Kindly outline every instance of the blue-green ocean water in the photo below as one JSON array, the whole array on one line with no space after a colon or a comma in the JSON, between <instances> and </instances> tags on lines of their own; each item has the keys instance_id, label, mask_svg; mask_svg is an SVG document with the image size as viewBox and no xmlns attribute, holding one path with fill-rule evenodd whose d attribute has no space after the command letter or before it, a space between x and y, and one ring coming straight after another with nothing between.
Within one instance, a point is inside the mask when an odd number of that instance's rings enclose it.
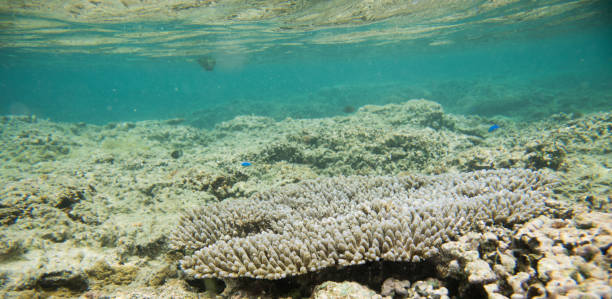
<instances>
[{"instance_id":1,"label":"blue-green ocean water","mask_svg":"<svg viewBox=\"0 0 612 299\"><path fill-rule=\"evenodd\" d=\"M583 113L612 110L612 12L607 1L590 1L578 9L587 16L566 22L567 15L549 17L544 20L463 26L458 30L414 39L396 40L397 35L388 38L387 43L370 40L324 44L302 42L314 36L334 36L392 26L384 21L363 25L315 29L297 33L282 33L282 39L268 41L266 46L245 43L245 51L227 51L217 46L206 49L218 63L213 71L205 71L196 61L201 55L190 55L161 43L139 44L145 50L177 51L175 55L146 56L141 53L113 54L105 50L109 45L66 47L51 43L42 47L16 46L11 41L19 38L20 30L0 34L0 114L31 114L56 121L98 123L155 119L184 118L195 126L208 127L238 115L262 115L277 118L314 118L345 114L363 105L401 102L413 98L424 98L441 103L447 112L488 116L501 115L525 120L542 119L556 113ZM133 34L145 25L149 31L175 29L197 29L177 22L161 23L128 23L122 24L96 24L68 23L67 27L104 28ZM3 21L10 21L23 16L3 15ZM208 40L219 38L205 35L201 44L205 48ZM249 37L247 28L236 39ZM229 32L222 38L232 40ZM525 10L531 5L522 1ZM47 39L38 37L42 44Z\"/></svg>"}]
</instances>

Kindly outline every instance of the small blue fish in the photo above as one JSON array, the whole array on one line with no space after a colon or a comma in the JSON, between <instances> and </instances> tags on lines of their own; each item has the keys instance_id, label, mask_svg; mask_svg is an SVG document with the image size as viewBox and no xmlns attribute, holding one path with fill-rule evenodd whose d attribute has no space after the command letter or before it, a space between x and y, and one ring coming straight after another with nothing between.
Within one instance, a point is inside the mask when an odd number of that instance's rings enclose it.
<instances>
[{"instance_id":1,"label":"small blue fish","mask_svg":"<svg viewBox=\"0 0 612 299\"><path fill-rule=\"evenodd\" d=\"M250 162L241 162L240 165L245 167L250 166L253 164Z\"/></svg>"},{"instance_id":2,"label":"small blue fish","mask_svg":"<svg viewBox=\"0 0 612 299\"><path fill-rule=\"evenodd\" d=\"M493 124L488 130L488 132L492 132L500 128L497 124Z\"/></svg>"}]
</instances>

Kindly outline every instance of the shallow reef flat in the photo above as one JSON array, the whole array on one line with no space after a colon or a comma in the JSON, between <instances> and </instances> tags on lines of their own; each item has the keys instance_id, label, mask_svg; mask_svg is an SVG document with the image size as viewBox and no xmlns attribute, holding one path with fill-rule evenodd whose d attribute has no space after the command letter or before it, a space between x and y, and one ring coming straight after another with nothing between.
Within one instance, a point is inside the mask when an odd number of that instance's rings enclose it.
<instances>
[{"instance_id":1,"label":"shallow reef flat","mask_svg":"<svg viewBox=\"0 0 612 299\"><path fill-rule=\"evenodd\" d=\"M258 116L240 116L207 130L190 127L184 119L115 123L99 126L82 123L58 123L32 116L0 116L0 297L28 298L52 296L68 298L202 298L219 296L276 298L283 297L341 298L348 290L353 298L449 298L507 298L607 296L612 292L609 266L612 261L612 218L610 200L612 196L612 112L577 115L555 114L545 121L522 122L500 117L487 118L448 114L435 102L420 99L381 106L365 105L349 115L317 119L287 119L280 121ZM513 193L541 192L527 198L538 209L508 217L479 214L469 226L432 206L425 207L422 214L410 212L419 202L448 203L449 199L467 200L465 204L447 204L470 216L469 203L475 200L511 199ZM254 240L255 232L268 235L257 238L291 240L282 230L306 230L311 227L329 231L329 236L341 236L346 244L321 242L329 251L296 252L301 255L272 258ZM444 216L440 222L459 227L442 236L422 227L433 220L421 219L407 226L415 233L409 236L414 250L405 254L392 248L409 238L395 232L392 237L384 234L406 224L392 220L405 214ZM234 260L199 266L206 258L197 257L199 250L224 250L224 244L243 244L250 254L246 259L238 249L231 252ZM253 259L266 269L280 270L281 275L269 274L236 262ZM359 223L360 232L334 230L333 222ZM275 208L275 212L257 216L257 204ZM320 219L313 217L322 205L334 210ZM427 187L461 180L446 191ZM369 244L350 251L352 240ZM377 243L390 251L366 251ZM398 182L412 181L412 188L400 189ZM328 259L317 261L318 252L329 252ZM547 178L544 186L540 180L514 180L518 178ZM269 279L252 279L243 273L252 273ZM186 219L199 220L199 225L186 225ZM312 267L298 268L307 259ZM367 236L357 241L351 234ZM235 213L246 206L249 213ZM187 235L176 234L181 226ZM500 129L487 131L495 123ZM510 202L505 210L514 211Z\"/></svg>"}]
</instances>

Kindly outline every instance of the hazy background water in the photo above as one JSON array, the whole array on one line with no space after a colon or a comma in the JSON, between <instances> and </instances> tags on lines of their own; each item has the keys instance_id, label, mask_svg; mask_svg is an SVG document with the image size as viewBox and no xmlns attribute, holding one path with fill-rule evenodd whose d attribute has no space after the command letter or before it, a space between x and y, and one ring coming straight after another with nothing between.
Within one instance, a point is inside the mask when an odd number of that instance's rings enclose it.
<instances>
[{"instance_id":1,"label":"hazy background water","mask_svg":"<svg viewBox=\"0 0 612 299\"><path fill-rule=\"evenodd\" d=\"M274 33L274 38L261 34L261 27L252 33L256 42L248 42L250 29L241 30L234 39L231 31L220 35L202 35L196 44L189 36L189 51L171 43L161 41L139 44L138 49L129 53L110 53L107 49L133 46L120 42L69 45L53 41L75 39L85 36L76 34L92 27L115 32L109 35L100 29L96 37L112 38L118 33L137 33L145 26L147 32L213 30L216 26L198 26L169 22L95 24L71 23L62 26L77 30L28 39L24 30L14 30L3 33L0 51L0 114L32 114L58 121L97 123L183 117L196 126L207 127L242 114L266 115L277 119L340 115L366 104L384 104L422 97L441 103L448 112L488 116L501 115L527 120L544 118L555 113L582 113L612 109L612 13L606 1L587 1L580 10L586 17L568 21L574 11L534 21L462 26L461 30L443 31L417 38L400 39L402 32L388 37L347 42L346 34L389 30L397 20L332 28L324 27L294 32ZM195 61L204 55L214 57L218 63L213 71L206 71ZM209 46L202 54L192 55L194 45ZM2 15L5 25L24 16ZM219 44L242 41L240 47L222 48ZM322 37L342 40L327 43L311 42ZM36 39L38 47L26 43ZM22 37L26 42L13 42Z\"/></svg>"}]
</instances>

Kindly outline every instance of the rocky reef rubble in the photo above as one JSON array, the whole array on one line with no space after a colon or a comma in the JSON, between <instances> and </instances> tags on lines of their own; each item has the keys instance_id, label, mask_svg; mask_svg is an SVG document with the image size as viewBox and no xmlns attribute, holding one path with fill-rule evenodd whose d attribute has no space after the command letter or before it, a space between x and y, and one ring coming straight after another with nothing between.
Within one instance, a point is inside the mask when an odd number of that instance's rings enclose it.
<instances>
[{"instance_id":1,"label":"rocky reef rubble","mask_svg":"<svg viewBox=\"0 0 612 299\"><path fill-rule=\"evenodd\" d=\"M439 261L437 268L439 278L444 280L450 278L460 281L457 291L460 295L471 289L489 298L552 298L565 295L571 298L610 298L612 291L610 280L610 264L612 260L612 215L594 212L579 214L571 220L557 219L545 216L541 216L528 222L515 232L503 229L496 232L474 233L462 237L457 241L443 245L445 258Z\"/></svg>"},{"instance_id":2,"label":"rocky reef rubble","mask_svg":"<svg viewBox=\"0 0 612 299\"><path fill-rule=\"evenodd\" d=\"M612 284L610 280L610 265L612 261L612 215L596 212L585 212L566 220L545 216L541 216L530 221L515 231L506 228L493 231L466 234L455 241L444 244L442 257L435 262L435 272L429 273L430 277L412 282L391 277L378 286L368 286L352 282L326 282L315 287L311 298L510 298L514 299L527 298L612 298ZM346 294L361 294L356 297L342 297Z\"/></svg>"}]
</instances>

